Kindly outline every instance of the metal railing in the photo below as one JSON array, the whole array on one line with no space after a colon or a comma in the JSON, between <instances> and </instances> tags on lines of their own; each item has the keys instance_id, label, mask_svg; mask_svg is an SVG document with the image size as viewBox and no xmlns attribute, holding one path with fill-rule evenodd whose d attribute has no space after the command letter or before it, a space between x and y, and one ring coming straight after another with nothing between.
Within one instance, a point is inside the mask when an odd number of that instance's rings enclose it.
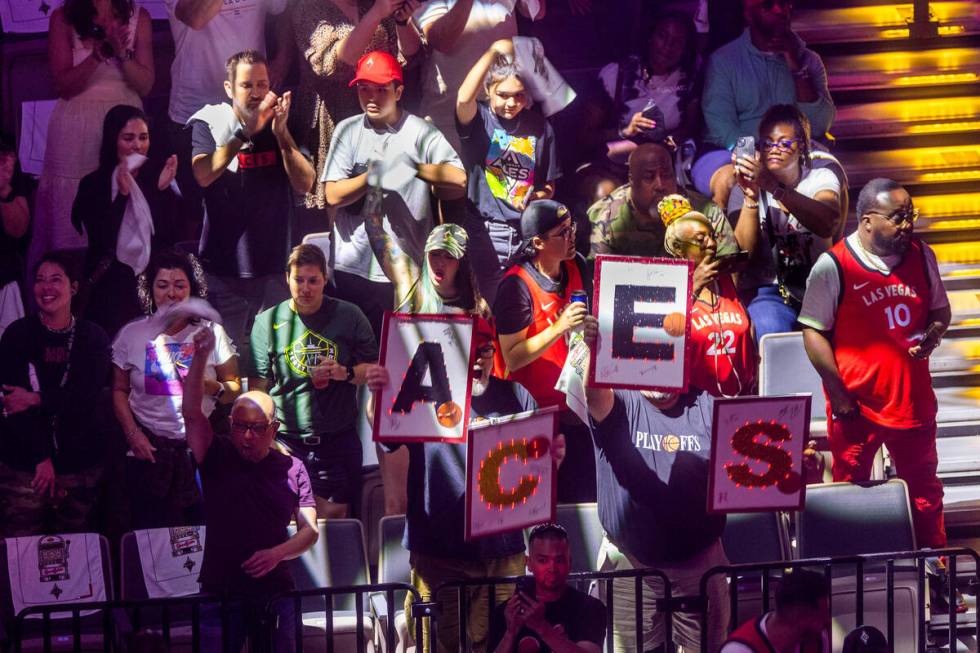
<instances>
[{"instance_id":1,"label":"metal railing","mask_svg":"<svg viewBox=\"0 0 980 653\"><path fill-rule=\"evenodd\" d=\"M633 580L633 589L635 604L635 631L638 643L643 641L644 615L643 597L646 592L654 592L653 588L645 586L645 579L656 579L662 587L657 591L654 605L658 614L664 614L665 630L665 641L672 642L672 613L677 612L696 612L700 610L700 601L698 597L673 597L668 577L659 570L647 568L616 571L575 573L568 576L568 585L589 594L592 585L601 582L605 583L599 599L604 603L606 615L606 634L604 650L608 653L613 650L614 602L614 580ZM429 635L429 651L437 651L436 642L440 612L438 608L445 591L454 592L459 615L458 651L467 653L472 650L473 643L468 638L467 622L470 605L470 591L476 588L487 587L488 614L488 638L494 631L496 617L495 610L496 604L490 605L489 600L496 595L496 587L503 585L514 585L519 577L496 577L492 578L474 578L443 583L434 590L432 600L435 608ZM667 650L674 651L673 644Z\"/></svg>"},{"instance_id":2,"label":"metal railing","mask_svg":"<svg viewBox=\"0 0 980 653\"><path fill-rule=\"evenodd\" d=\"M868 589L885 590L885 606L886 636L890 651L895 652L895 603L896 573L915 574L916 586L916 608L917 650L922 653L926 652L926 602L927 594L926 573L927 561L941 556L946 558L948 636L951 643L956 642L959 633L968 629L960 627L958 619L965 616L957 612L957 581L961 579L957 563L958 558L965 557L973 559L974 569L968 576L975 586L980 586L980 556L975 550L964 548L949 548L945 549L871 554L832 558L819 558L717 567L708 570L702 577L700 587L701 596L705 598L709 578L723 573L729 579L729 597L731 613L730 632L742 622L738 615L740 589L747 582L752 590L757 585L762 613L770 611L773 582L787 570L800 568L821 569L828 580L847 578L854 578L855 626L865 625L865 594ZM701 606L701 648L707 647L707 633L708 605L706 599ZM883 588L878 580L865 578L868 573L879 574L883 572L885 580ZM969 628L980 639L980 621ZM830 608L833 615L833 590L830 596Z\"/></svg>"}]
</instances>

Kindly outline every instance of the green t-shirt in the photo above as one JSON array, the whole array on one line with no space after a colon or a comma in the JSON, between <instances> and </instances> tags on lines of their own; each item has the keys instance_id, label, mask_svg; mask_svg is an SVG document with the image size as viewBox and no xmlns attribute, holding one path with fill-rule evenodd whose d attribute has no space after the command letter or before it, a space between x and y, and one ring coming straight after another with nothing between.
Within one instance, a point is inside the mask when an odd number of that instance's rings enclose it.
<instances>
[{"instance_id":1,"label":"green t-shirt","mask_svg":"<svg viewBox=\"0 0 980 653\"><path fill-rule=\"evenodd\" d=\"M322 390L315 389L311 380L311 369L325 358L332 358L343 366L378 361L378 349L371 326L362 311L356 305L326 296L320 310L312 315L298 315L287 300L259 314L256 318L251 334L252 375L266 380L270 383L269 393L275 401L280 434L293 437L328 436L354 427L357 414L356 385L342 381L332 381Z\"/></svg>"},{"instance_id":2,"label":"green t-shirt","mask_svg":"<svg viewBox=\"0 0 980 653\"><path fill-rule=\"evenodd\" d=\"M616 189L609 195L591 206L588 210L591 229L589 261L601 254L654 257L670 257L664 247L665 226L658 218L640 221L636 219L630 196L630 186L626 184ZM714 226L717 244L717 256L733 255L739 249L731 226L724 213L715 203L693 191L686 194L695 210L704 214Z\"/></svg>"}]
</instances>

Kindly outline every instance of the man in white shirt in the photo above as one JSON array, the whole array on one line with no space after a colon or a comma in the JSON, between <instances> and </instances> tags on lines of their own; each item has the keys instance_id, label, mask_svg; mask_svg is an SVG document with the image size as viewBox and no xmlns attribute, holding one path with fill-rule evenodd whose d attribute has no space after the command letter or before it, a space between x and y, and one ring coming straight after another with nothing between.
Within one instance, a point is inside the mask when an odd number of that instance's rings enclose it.
<instances>
[{"instance_id":1,"label":"man in white shirt","mask_svg":"<svg viewBox=\"0 0 980 653\"><path fill-rule=\"evenodd\" d=\"M456 151L460 151L460 142L455 126L455 112L457 91L470 69L490 46L499 39L509 39L517 35L517 21L515 9L532 20L540 20L545 14L545 0L432 0L416 12L415 17L431 48L430 54L424 62L420 113L438 127Z\"/></svg>"},{"instance_id":2,"label":"man in white shirt","mask_svg":"<svg viewBox=\"0 0 980 653\"><path fill-rule=\"evenodd\" d=\"M334 130L323 177L327 202L336 212L334 223L334 266L338 297L358 305L368 318L376 334L380 334L383 315L393 304L387 261L379 261L375 254L378 238L385 239L385 259L409 259L417 266L421 265L425 240L434 223L430 193L433 189L439 199L458 199L465 193L466 175L461 160L443 135L428 122L402 109L398 104L404 89L401 66L389 53L374 51L364 55L359 62L351 86L356 88L363 113L341 121ZM380 181L383 194L380 209L383 230L369 231L373 224L365 220L363 201L369 190L368 167L371 161L382 163L384 170Z\"/></svg>"}]
</instances>

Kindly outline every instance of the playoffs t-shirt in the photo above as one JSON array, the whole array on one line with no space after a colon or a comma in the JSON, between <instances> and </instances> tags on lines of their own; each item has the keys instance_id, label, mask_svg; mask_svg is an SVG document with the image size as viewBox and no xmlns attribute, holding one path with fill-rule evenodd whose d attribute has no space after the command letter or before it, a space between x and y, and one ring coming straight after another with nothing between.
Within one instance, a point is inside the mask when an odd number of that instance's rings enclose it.
<instances>
[{"instance_id":1,"label":"playoffs t-shirt","mask_svg":"<svg viewBox=\"0 0 980 653\"><path fill-rule=\"evenodd\" d=\"M554 134L550 124L538 112L525 109L513 121L498 117L486 103L479 102L477 113L468 125L456 124L461 140L461 155L468 174L468 199L472 210L486 219L500 221L518 221L530 194L561 175L557 158Z\"/></svg>"},{"instance_id":2,"label":"playoffs t-shirt","mask_svg":"<svg viewBox=\"0 0 980 653\"><path fill-rule=\"evenodd\" d=\"M149 317L129 323L121 329L112 346L112 359L115 366L127 373L130 383L129 405L138 422L157 436L182 440L185 436L182 408L183 384L194 356L193 335L201 328L212 328L216 342L205 369L205 378L216 380L215 366L228 362L237 352L221 325L207 321L189 325L175 335L160 334L152 340L147 340L145 326ZM213 397L205 396L202 400L202 410L209 416L216 403Z\"/></svg>"},{"instance_id":3,"label":"playoffs t-shirt","mask_svg":"<svg viewBox=\"0 0 980 653\"><path fill-rule=\"evenodd\" d=\"M606 613L604 605L597 599L571 587L568 587L557 601L547 603L545 607L545 619L549 624L562 626L569 640L574 643L586 641L594 643L601 648L606 634ZM522 653L528 652L545 653L552 651L534 632L525 627L517 635L514 651ZM506 602L496 605L490 651L498 646L506 631Z\"/></svg>"},{"instance_id":4,"label":"playoffs t-shirt","mask_svg":"<svg viewBox=\"0 0 980 653\"><path fill-rule=\"evenodd\" d=\"M356 305L325 296L320 310L311 315L301 315L292 308L288 300L260 313L256 318L250 335L253 374L270 382L269 392L275 402L281 434L295 438L341 432L353 428L357 416L356 385L343 381L331 381L326 388L317 391L312 384L311 369L326 359L332 359L345 366L378 361L378 351L373 332L367 319Z\"/></svg>"},{"instance_id":5,"label":"playoffs t-shirt","mask_svg":"<svg viewBox=\"0 0 980 653\"><path fill-rule=\"evenodd\" d=\"M603 421L592 426L596 453L599 519L610 539L618 546L649 566L682 562L689 559L719 538L725 526L725 516L706 514L713 400L706 393L690 392L681 396L676 406L661 412L637 391L615 391L614 408Z\"/></svg>"},{"instance_id":6,"label":"playoffs t-shirt","mask_svg":"<svg viewBox=\"0 0 980 653\"><path fill-rule=\"evenodd\" d=\"M206 212L200 250L207 271L216 275L249 278L283 271L290 245L293 196L278 144L270 125L252 137L252 141L244 145L235 160L236 166L229 166L218 179L204 189ZM192 156L214 153L218 147L210 124L196 117L189 124L192 129ZM231 105L223 105L222 112L234 116ZM222 124L217 131L221 132L226 127ZM221 116L223 123L229 116Z\"/></svg>"},{"instance_id":7,"label":"playoffs t-shirt","mask_svg":"<svg viewBox=\"0 0 980 653\"><path fill-rule=\"evenodd\" d=\"M250 578L241 568L242 563L257 551L278 545L288 539L287 527L300 507L316 507L307 469L299 459L285 455L273 449L260 462L250 462L241 457L229 439L215 436L200 469L205 505L207 540L200 576L203 591L213 593L268 594L290 590L294 586L285 560L267 574L259 579Z\"/></svg>"}]
</instances>

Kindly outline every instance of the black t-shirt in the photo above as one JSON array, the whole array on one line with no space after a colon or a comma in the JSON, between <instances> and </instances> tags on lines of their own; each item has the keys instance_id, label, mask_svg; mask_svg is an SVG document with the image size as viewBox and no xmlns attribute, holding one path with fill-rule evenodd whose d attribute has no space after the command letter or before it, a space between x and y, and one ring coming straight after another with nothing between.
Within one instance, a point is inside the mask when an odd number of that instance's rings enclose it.
<instances>
[{"instance_id":1,"label":"black t-shirt","mask_svg":"<svg viewBox=\"0 0 980 653\"><path fill-rule=\"evenodd\" d=\"M569 640L574 643L586 641L594 643L601 648L603 643L606 631L606 613L604 605L597 599L569 586L557 601L545 604L545 618L548 623L562 626ZM518 633L513 651L537 651L548 653L552 650L530 629L524 628ZM496 606L493 630L489 650L495 650L506 633L505 602ZM521 640L531 639L539 648L531 648L533 644Z\"/></svg>"},{"instance_id":2,"label":"black t-shirt","mask_svg":"<svg viewBox=\"0 0 980 653\"><path fill-rule=\"evenodd\" d=\"M530 193L561 176L552 127L539 112L525 109L513 120L501 119L486 104L480 101L475 118L467 125L456 124L461 144L460 155L468 175L468 202L472 212L490 220L503 221L520 221L521 209L515 208L525 204Z\"/></svg>"},{"instance_id":3,"label":"black t-shirt","mask_svg":"<svg viewBox=\"0 0 980 653\"><path fill-rule=\"evenodd\" d=\"M314 389L310 374L310 369L326 358L330 358L345 366L378 361L378 349L370 323L358 307L348 302L325 296L320 310L310 315L301 315L292 309L288 299L256 316L251 335L252 375L270 381L269 393L275 401L281 434L293 437L303 437L313 435L327 436L352 429L357 417L356 385L343 381L331 381L324 389Z\"/></svg>"},{"instance_id":4,"label":"black t-shirt","mask_svg":"<svg viewBox=\"0 0 980 653\"><path fill-rule=\"evenodd\" d=\"M498 333L505 334L517 333L530 326L533 321L533 306L530 291L523 279L515 274L504 278L500 283L493 309L493 313ZM530 261L525 261L520 264L531 276L543 291L563 296L568 282L568 277L563 265L561 277L557 282L539 272ZM589 304L591 307L592 295L592 271L582 255L576 254L574 260L582 277L583 287L589 297Z\"/></svg>"},{"instance_id":5,"label":"black t-shirt","mask_svg":"<svg viewBox=\"0 0 980 653\"><path fill-rule=\"evenodd\" d=\"M310 480L304 465L299 459L273 450L259 462L250 462L240 456L231 441L220 436L215 436L200 469L205 505L207 540L201 570L200 581L204 590L211 593L254 594L268 594L290 590L294 586L285 560L266 575L257 579L251 578L241 568L242 563L257 551L278 545L288 539L287 527L299 507L315 507Z\"/></svg>"},{"instance_id":6,"label":"black t-shirt","mask_svg":"<svg viewBox=\"0 0 980 653\"><path fill-rule=\"evenodd\" d=\"M597 466L598 511L601 522L611 541L649 566L686 561L719 538L725 526L725 516L706 513L713 399L707 393L691 392L681 396L677 405L662 413L637 391L616 391L613 410L602 422L593 426Z\"/></svg>"},{"instance_id":7,"label":"black t-shirt","mask_svg":"<svg viewBox=\"0 0 980 653\"><path fill-rule=\"evenodd\" d=\"M409 449L408 494L408 505L404 546L415 553L454 559L479 560L505 557L524 550L523 532L519 530L508 533L487 536L467 543L464 538L465 532L466 445L445 443L411 443L406 445ZM535 401L522 385L492 377L483 395L471 397L471 423L484 419L519 413L537 408Z\"/></svg>"},{"instance_id":8,"label":"black t-shirt","mask_svg":"<svg viewBox=\"0 0 980 653\"><path fill-rule=\"evenodd\" d=\"M218 179L204 189L206 212L200 250L208 271L214 274L247 278L284 271L289 250L294 200L277 141L271 130L271 125L252 137L252 141L239 151L237 173L226 169ZM200 119L189 122L192 131L192 156L213 153L218 148L207 123Z\"/></svg>"},{"instance_id":9,"label":"black t-shirt","mask_svg":"<svg viewBox=\"0 0 980 653\"><path fill-rule=\"evenodd\" d=\"M0 383L41 392L41 406L0 418L0 460L11 467L33 472L37 463L51 457L56 473L73 473L102 464L107 425L100 420L98 397L108 381L111 357L109 338L99 326L85 320L77 320L69 354L69 333L49 332L35 315L12 322L0 338ZM65 385L61 385L70 356L70 369Z\"/></svg>"}]
</instances>

